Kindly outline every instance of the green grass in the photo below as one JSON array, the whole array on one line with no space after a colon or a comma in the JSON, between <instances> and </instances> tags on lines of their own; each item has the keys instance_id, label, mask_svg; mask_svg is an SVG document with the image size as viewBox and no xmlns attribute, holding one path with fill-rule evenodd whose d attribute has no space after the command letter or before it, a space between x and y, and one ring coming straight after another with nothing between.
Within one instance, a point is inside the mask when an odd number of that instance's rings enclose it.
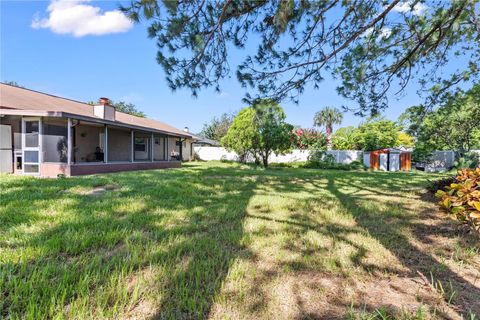
<instances>
[{"instance_id":1,"label":"green grass","mask_svg":"<svg viewBox=\"0 0 480 320\"><path fill-rule=\"evenodd\" d=\"M478 273L478 239L457 235L454 222L440 218L431 219L436 205L423 199L421 192L432 175L416 173L351 172L292 168L260 169L239 165L212 162L187 164L182 169L132 172L62 179L40 179L0 175L0 293L0 317L36 319L137 318L183 319L298 318L319 317L362 318L396 314L403 318L417 318L417 313L434 317L452 313L468 315L479 310L479 287L459 269ZM407 288L393 297L378 288L380 281L391 284L396 280L408 286L418 280L418 272L435 278L436 283L447 283L456 294L454 302L434 300L440 295L418 283L419 290ZM389 299L397 301L400 293L406 301L388 303ZM446 238L448 246L434 237L439 235ZM413 310L405 309L412 301L417 304Z\"/></svg>"}]
</instances>

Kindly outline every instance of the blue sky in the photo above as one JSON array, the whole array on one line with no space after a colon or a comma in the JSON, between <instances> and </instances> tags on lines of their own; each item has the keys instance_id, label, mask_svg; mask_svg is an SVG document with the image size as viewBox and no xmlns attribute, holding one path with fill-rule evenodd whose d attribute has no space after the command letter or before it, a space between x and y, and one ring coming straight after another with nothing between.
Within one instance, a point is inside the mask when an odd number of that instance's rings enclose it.
<instances>
[{"instance_id":1,"label":"blue sky","mask_svg":"<svg viewBox=\"0 0 480 320\"><path fill-rule=\"evenodd\" d=\"M245 106L241 101L246 91L238 83L233 72L231 79L226 79L221 83L222 90L220 94L211 89L201 91L198 98L193 98L189 90L172 91L167 87L162 68L156 62L156 42L147 38L146 24L126 26L124 21L118 21L116 33L110 33L104 30L95 30L101 34L91 35L93 31L85 27L79 31L70 25L42 20L49 17L48 8L50 1L8 1L0 0L1 12L1 28L0 81L15 81L28 88L83 101L96 100L103 95L117 101L122 100L133 103L150 117L164 121L180 128L187 126L194 132L200 131L204 123L214 116L238 110ZM286 101L282 103L290 123L311 128L315 112L327 105L338 107L351 104L337 95L335 88L337 83L328 76L318 90L306 90L302 96L298 105ZM415 86L411 85L408 89L406 95L399 100L391 99L391 106L384 114L387 118L395 120L405 108L422 101L415 93ZM118 1L91 1L82 4L99 9L99 15L118 9ZM346 112L342 126L355 125L365 119ZM248 52L232 52L232 60L238 60ZM99 22L90 27L94 29L103 22Z\"/></svg>"}]
</instances>

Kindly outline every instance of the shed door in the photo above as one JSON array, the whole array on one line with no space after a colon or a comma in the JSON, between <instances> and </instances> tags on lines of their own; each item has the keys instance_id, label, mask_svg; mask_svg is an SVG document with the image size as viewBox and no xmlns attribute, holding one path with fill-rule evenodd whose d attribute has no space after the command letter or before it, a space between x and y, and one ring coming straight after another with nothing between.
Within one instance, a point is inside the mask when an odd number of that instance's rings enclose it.
<instances>
[{"instance_id":1,"label":"shed door","mask_svg":"<svg viewBox=\"0 0 480 320\"><path fill-rule=\"evenodd\" d=\"M0 172L5 173L13 173L13 163L12 140L11 125L0 124Z\"/></svg>"},{"instance_id":2,"label":"shed door","mask_svg":"<svg viewBox=\"0 0 480 320\"><path fill-rule=\"evenodd\" d=\"M379 154L379 169L382 170L387 171L388 169L388 154L384 153L380 153L382 154Z\"/></svg>"},{"instance_id":3,"label":"shed door","mask_svg":"<svg viewBox=\"0 0 480 320\"><path fill-rule=\"evenodd\" d=\"M400 162L401 170L406 171L410 171L411 169L411 154L409 153L402 153L400 156Z\"/></svg>"}]
</instances>

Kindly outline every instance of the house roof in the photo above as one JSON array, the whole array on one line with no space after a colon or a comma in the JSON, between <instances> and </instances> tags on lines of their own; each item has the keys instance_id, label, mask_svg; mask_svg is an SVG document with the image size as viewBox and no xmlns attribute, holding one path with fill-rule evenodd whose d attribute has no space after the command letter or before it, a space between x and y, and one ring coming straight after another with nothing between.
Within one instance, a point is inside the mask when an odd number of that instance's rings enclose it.
<instances>
[{"instance_id":1,"label":"house roof","mask_svg":"<svg viewBox=\"0 0 480 320\"><path fill-rule=\"evenodd\" d=\"M195 143L198 144L208 145L213 146L220 146L220 143L216 140L209 139L201 136L199 135L192 135L194 139L196 139Z\"/></svg>"},{"instance_id":2,"label":"house roof","mask_svg":"<svg viewBox=\"0 0 480 320\"><path fill-rule=\"evenodd\" d=\"M18 110L20 114L22 109L26 114L45 113L45 115L66 116L74 117L89 118L98 122L113 123L110 121L102 121L103 119L99 118L94 115L94 107L86 103L74 100L27 89L0 83L0 113L14 113L9 111ZM174 127L160 121L135 116L118 111L116 111L114 124L139 128L143 128L173 134L178 136L191 138L191 135Z\"/></svg>"}]
</instances>

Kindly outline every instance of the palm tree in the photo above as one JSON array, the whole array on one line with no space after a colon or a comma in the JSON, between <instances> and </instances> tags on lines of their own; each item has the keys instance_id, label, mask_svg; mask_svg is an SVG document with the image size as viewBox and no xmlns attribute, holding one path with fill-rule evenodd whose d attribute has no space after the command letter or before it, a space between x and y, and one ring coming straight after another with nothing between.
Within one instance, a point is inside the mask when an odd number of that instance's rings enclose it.
<instances>
[{"instance_id":1,"label":"palm tree","mask_svg":"<svg viewBox=\"0 0 480 320\"><path fill-rule=\"evenodd\" d=\"M332 129L332 124L341 124L343 118L343 114L338 109L331 107L325 107L317 112L314 117L314 126L325 126L325 128L327 139L327 149L331 151L332 143L331 139Z\"/></svg>"}]
</instances>

